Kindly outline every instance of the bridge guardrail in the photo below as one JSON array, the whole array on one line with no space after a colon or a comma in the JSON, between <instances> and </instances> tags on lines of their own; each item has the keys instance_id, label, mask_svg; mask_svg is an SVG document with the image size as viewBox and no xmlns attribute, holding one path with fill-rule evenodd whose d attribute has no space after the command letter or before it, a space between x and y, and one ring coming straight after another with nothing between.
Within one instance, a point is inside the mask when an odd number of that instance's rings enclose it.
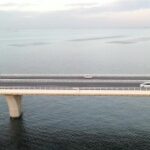
<instances>
[{"instance_id":1,"label":"bridge guardrail","mask_svg":"<svg viewBox=\"0 0 150 150\"><path fill-rule=\"evenodd\" d=\"M7 86L7 87L0 86L0 89L12 90L16 89L17 90L21 89L20 90L24 89L22 90L120 90L124 91L131 90L140 91L138 90L143 91L150 91L150 88L146 88L134 87L45 87L47 86L43 87L33 87L25 86L27 87L21 86L16 86L14 87L10 86L12 87Z\"/></svg>"}]
</instances>

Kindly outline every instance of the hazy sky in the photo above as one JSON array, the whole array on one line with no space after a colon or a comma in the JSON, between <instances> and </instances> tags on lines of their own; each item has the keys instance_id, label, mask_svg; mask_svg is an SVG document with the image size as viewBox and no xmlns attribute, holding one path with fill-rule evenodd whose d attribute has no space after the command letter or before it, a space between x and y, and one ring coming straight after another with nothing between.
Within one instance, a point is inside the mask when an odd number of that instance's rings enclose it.
<instances>
[{"instance_id":1,"label":"hazy sky","mask_svg":"<svg viewBox=\"0 0 150 150\"><path fill-rule=\"evenodd\" d=\"M13 27L20 28L42 28L59 27L63 27L67 28L82 27L150 27L150 0L0 0L0 28L15 28Z\"/></svg>"},{"instance_id":2,"label":"hazy sky","mask_svg":"<svg viewBox=\"0 0 150 150\"><path fill-rule=\"evenodd\" d=\"M74 8L85 7L102 6L107 4L115 2L117 0L0 0L0 9L3 10L9 11L10 10L28 11L33 11L42 12L51 11L68 10Z\"/></svg>"}]
</instances>

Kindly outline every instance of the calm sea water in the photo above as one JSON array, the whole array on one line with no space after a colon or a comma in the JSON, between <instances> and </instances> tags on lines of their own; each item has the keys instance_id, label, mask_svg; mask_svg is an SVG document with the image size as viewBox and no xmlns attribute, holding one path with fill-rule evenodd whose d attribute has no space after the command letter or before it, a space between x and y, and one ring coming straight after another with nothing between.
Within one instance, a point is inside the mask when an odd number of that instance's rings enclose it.
<instances>
[{"instance_id":1,"label":"calm sea water","mask_svg":"<svg viewBox=\"0 0 150 150\"><path fill-rule=\"evenodd\" d=\"M28 150L32 149L41 150L150 150L150 98L146 97L53 97L35 96L33 97L23 97L23 108L24 114L22 120L10 120L7 105L5 101L5 97L0 97L0 150ZM58 29L56 30L14 30L0 31L0 73L19 73L66 74L90 73L107 74L150 74L150 29L98 29L92 30L84 29L78 29L62 30Z\"/></svg>"}]
</instances>

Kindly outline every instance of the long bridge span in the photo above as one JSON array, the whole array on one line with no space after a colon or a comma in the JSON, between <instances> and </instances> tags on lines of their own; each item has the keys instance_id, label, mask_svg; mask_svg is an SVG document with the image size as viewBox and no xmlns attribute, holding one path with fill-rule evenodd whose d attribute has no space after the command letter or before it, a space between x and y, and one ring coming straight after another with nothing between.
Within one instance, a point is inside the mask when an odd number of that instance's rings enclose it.
<instances>
[{"instance_id":1,"label":"long bridge span","mask_svg":"<svg viewBox=\"0 0 150 150\"><path fill-rule=\"evenodd\" d=\"M145 82L150 81L150 75L117 75L119 74L114 75L110 75L106 74L107 75L93 74L88 75L81 74L71 75L67 74L67 75L63 74L57 75L53 74L49 75L45 75L15 74L1 74L0 77L0 95L5 96L7 101L10 115L11 118L17 118L21 117L22 111L22 107L21 102L22 96L29 95L36 95L59 96L150 96L150 88L141 88L140 85L141 84Z\"/></svg>"}]
</instances>

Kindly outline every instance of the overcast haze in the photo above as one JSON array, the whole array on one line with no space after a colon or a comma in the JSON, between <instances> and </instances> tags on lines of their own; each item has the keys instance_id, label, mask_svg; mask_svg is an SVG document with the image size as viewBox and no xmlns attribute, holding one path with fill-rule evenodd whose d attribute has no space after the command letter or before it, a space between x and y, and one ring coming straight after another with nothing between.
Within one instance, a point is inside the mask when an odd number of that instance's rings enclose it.
<instances>
[{"instance_id":1,"label":"overcast haze","mask_svg":"<svg viewBox=\"0 0 150 150\"><path fill-rule=\"evenodd\" d=\"M97 27L150 27L150 0L0 0L0 29L34 28L80 28L84 27L88 28Z\"/></svg>"}]
</instances>

